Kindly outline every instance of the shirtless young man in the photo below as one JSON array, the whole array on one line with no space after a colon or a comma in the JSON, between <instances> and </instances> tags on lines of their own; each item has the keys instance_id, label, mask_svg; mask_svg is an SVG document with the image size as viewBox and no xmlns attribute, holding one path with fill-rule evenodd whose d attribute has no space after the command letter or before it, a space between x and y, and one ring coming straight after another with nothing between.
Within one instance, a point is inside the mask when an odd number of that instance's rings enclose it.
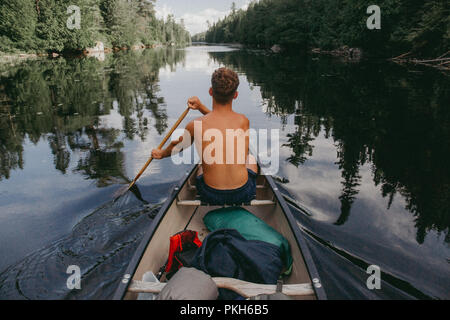
<instances>
[{"instance_id":1,"label":"shirtless young man","mask_svg":"<svg viewBox=\"0 0 450 320\"><path fill-rule=\"evenodd\" d=\"M213 73L209 92L212 97L212 112L195 97L191 97L188 101L189 108L200 111L204 116L190 122L186 127L184 136L177 141L173 141L168 147L162 150L158 149L152 150L152 158L161 159L180 151L176 146L184 140L184 148L192 144L199 133L194 131L201 129L201 141L195 141L198 151L201 151L201 169L197 177L197 189L203 202L216 205L238 205L250 202L256 196L256 177L258 168L254 157L249 154L249 120L243 115L232 111L232 103L238 96L237 90L239 83L239 79L236 73L226 68L220 68ZM207 147L214 142L214 148ZM216 139L222 139L221 143L217 143Z\"/></svg>"}]
</instances>

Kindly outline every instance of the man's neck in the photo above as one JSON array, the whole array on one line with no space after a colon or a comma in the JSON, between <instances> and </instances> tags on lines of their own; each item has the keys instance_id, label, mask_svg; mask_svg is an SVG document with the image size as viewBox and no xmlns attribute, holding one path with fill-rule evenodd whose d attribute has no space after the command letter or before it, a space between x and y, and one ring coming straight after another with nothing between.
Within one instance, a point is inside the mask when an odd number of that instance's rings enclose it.
<instances>
[{"instance_id":1,"label":"man's neck","mask_svg":"<svg viewBox=\"0 0 450 320\"><path fill-rule=\"evenodd\" d=\"M214 101L213 102L212 111L215 112L231 112L232 110L232 103L224 104L220 104Z\"/></svg>"}]
</instances>

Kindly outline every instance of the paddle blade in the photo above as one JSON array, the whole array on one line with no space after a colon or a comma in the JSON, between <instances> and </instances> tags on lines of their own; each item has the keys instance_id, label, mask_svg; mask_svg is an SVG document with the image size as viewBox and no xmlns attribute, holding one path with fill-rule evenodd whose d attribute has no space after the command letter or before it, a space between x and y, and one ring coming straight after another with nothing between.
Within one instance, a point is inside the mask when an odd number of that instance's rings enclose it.
<instances>
[{"instance_id":1,"label":"paddle blade","mask_svg":"<svg viewBox=\"0 0 450 320\"><path fill-rule=\"evenodd\" d=\"M129 185L124 185L126 186L123 186L117 190L114 194L114 198L113 202L115 202L121 197L125 194L127 193L130 188L129 189Z\"/></svg>"},{"instance_id":2,"label":"paddle blade","mask_svg":"<svg viewBox=\"0 0 450 320\"><path fill-rule=\"evenodd\" d=\"M148 202L144 199L143 198L141 193L137 185L134 182L130 184L122 187L117 190L114 195L114 201L113 199L114 204L115 202L129 191L130 191L134 194L136 198L144 203L146 203Z\"/></svg>"}]
</instances>

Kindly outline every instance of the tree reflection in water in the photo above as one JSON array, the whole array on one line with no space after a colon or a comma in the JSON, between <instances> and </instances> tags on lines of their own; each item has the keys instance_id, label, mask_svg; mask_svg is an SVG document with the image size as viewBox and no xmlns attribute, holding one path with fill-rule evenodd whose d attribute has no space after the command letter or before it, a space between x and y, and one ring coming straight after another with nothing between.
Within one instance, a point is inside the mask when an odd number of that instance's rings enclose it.
<instances>
[{"instance_id":1,"label":"tree reflection in water","mask_svg":"<svg viewBox=\"0 0 450 320\"><path fill-rule=\"evenodd\" d=\"M339 199L341 203L341 214L334 224L343 225L348 219L361 183L360 167L366 164L371 165L374 184L381 187L383 197L388 197L387 208L391 205L395 194L400 194L406 201L406 209L414 214L417 231L417 242L422 244L428 231L433 230L446 233L445 241L449 244L450 211L450 169L446 164L450 151L450 111L447 104L450 99L450 81L448 76L429 70L414 73L395 65L362 62L358 65L339 63L330 58L321 56L314 58L296 55L273 55L249 53L244 51L236 51L229 53L212 52L208 53L215 61L238 70L245 74L251 85L259 86L268 113L280 115L295 115L296 131L287 135L287 145L292 153L286 160L296 166L302 165L314 152L312 143L322 131L326 138L332 137L337 149L337 162L342 178L342 190Z\"/></svg>"},{"instance_id":2,"label":"tree reflection in water","mask_svg":"<svg viewBox=\"0 0 450 320\"><path fill-rule=\"evenodd\" d=\"M37 145L41 138L47 140L54 158L55 168L63 174L67 172L73 152L80 152L81 156L75 169L88 179L95 180L99 188L118 183L129 183L124 170L123 138L132 140L136 137L145 141L149 128L149 123L154 120L154 126L159 135L167 129L167 117L164 98L159 96L158 77L160 68L168 65L172 67L184 59L184 51L172 49L151 50L123 52L109 56L105 62L100 62L92 58L78 59L38 60L11 68L0 76L0 180L9 178L11 170L24 169L23 146L28 140ZM101 127L100 117L109 115L115 107L122 118L123 129ZM145 110L149 110L153 119L149 119Z\"/></svg>"}]
</instances>

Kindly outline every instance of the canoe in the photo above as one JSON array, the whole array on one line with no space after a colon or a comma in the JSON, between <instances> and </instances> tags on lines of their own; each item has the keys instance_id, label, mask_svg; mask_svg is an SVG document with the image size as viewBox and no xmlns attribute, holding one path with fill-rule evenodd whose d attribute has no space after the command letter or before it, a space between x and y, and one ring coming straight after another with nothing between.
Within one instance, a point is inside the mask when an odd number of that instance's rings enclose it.
<instances>
[{"instance_id":1,"label":"canoe","mask_svg":"<svg viewBox=\"0 0 450 320\"><path fill-rule=\"evenodd\" d=\"M203 204L198 199L195 183L198 164L191 170L186 172L184 178L173 188L169 197L158 213L142 240L127 268L112 298L116 300L136 300L139 292L159 292L165 284L161 283L143 282L143 275L150 270L156 275L167 260L169 249L169 237L185 229L197 231L200 241L204 239L209 232L203 222L203 217L210 211L220 207ZM301 230L298 226L285 200L279 191L271 176L258 175L257 180L256 199L249 204L241 206L264 221L284 236L290 244L293 261L292 273L283 279L282 292L295 299L320 300L327 298L315 265ZM265 293L274 293L277 285L266 285L247 282L229 278L213 278L218 287L231 289L245 297L249 297Z\"/></svg>"}]
</instances>

